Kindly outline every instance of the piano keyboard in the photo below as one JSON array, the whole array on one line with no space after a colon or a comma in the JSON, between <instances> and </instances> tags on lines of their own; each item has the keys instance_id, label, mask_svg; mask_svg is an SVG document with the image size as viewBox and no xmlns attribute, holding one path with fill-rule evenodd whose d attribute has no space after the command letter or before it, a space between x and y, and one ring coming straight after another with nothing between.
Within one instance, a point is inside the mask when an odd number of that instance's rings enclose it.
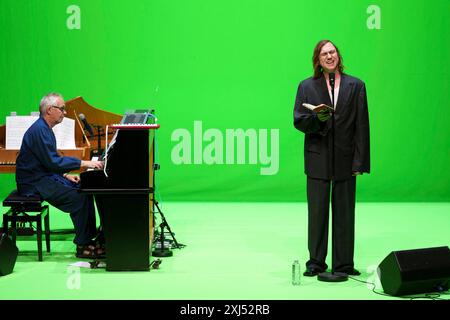
<instances>
[{"instance_id":1,"label":"piano keyboard","mask_svg":"<svg viewBox=\"0 0 450 320\"><path fill-rule=\"evenodd\" d=\"M138 130L147 129L157 129L161 126L158 124L145 124L133 123L130 123L126 124L113 124L109 126L109 128L118 129Z\"/></svg>"}]
</instances>

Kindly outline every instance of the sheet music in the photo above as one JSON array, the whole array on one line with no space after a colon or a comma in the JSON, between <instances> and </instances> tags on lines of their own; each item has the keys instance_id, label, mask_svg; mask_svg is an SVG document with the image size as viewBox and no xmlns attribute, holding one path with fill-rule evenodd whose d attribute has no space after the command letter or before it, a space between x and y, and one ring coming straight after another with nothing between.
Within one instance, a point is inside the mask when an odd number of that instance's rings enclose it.
<instances>
[{"instance_id":1,"label":"sheet music","mask_svg":"<svg viewBox=\"0 0 450 320\"><path fill-rule=\"evenodd\" d=\"M57 149L63 150L68 149L76 149L75 138L75 120L70 118L65 117L61 123L53 127L53 130L55 134L57 145Z\"/></svg>"},{"instance_id":2,"label":"sheet music","mask_svg":"<svg viewBox=\"0 0 450 320\"><path fill-rule=\"evenodd\" d=\"M23 137L28 128L40 117L38 116L6 116L6 135L5 148L16 150L20 149ZM75 120L68 118L64 118L62 122L53 128L57 143L57 148L62 150L67 149L76 149L75 138Z\"/></svg>"},{"instance_id":3,"label":"sheet music","mask_svg":"<svg viewBox=\"0 0 450 320\"><path fill-rule=\"evenodd\" d=\"M23 137L26 131L39 117L37 116L6 116L6 136L5 149L20 149Z\"/></svg>"}]
</instances>

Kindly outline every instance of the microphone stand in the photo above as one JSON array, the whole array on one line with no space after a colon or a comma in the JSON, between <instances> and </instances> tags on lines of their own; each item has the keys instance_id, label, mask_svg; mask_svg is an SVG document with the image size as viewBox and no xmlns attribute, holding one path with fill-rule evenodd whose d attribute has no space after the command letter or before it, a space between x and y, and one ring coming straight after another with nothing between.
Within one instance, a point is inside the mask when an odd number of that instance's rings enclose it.
<instances>
[{"instance_id":1,"label":"microphone stand","mask_svg":"<svg viewBox=\"0 0 450 320\"><path fill-rule=\"evenodd\" d=\"M332 120L332 148L331 165L332 163L331 172L331 179L333 183L335 179L335 96L334 98L335 90L334 92L335 86L335 76L333 73L333 75L330 79L330 83L332 99L332 105L333 111L331 116Z\"/></svg>"},{"instance_id":2,"label":"microphone stand","mask_svg":"<svg viewBox=\"0 0 450 320\"><path fill-rule=\"evenodd\" d=\"M176 238L169 225L163 213L158 204L158 202L155 198L156 182L156 172L154 172L153 177L153 197L151 200L153 207L153 213L157 212L160 214L162 221L159 226L160 228L160 232L158 236L155 230L155 240L157 236L160 243L160 248L155 247L152 252L152 256L157 257L168 257L173 256L173 252L170 247L165 247L165 243L166 237L165 239L164 232L165 234L164 228L168 228L167 229L172 239L175 244L174 248L183 248L185 245L177 242ZM160 169L160 165L154 162L153 166L153 170L156 171ZM155 140L152 144L152 154L155 154ZM153 224L155 221L154 214L153 216ZM151 113L154 114L154 110L152 110Z\"/></svg>"},{"instance_id":3,"label":"microphone stand","mask_svg":"<svg viewBox=\"0 0 450 320\"><path fill-rule=\"evenodd\" d=\"M166 248L164 244L165 240L164 233L164 228L166 227L168 231L171 236L173 241L175 244L175 248L181 248L182 246L177 241L163 213L158 205L158 202L154 199L153 198L153 203L154 203L162 219L162 223L159 226L161 230L159 235L159 239L161 247L159 248L155 248L152 253L152 256L159 257L169 257L173 255L173 253L171 249L170 248Z\"/></svg>"},{"instance_id":4,"label":"microphone stand","mask_svg":"<svg viewBox=\"0 0 450 320\"><path fill-rule=\"evenodd\" d=\"M100 157L102 155L103 149L102 151L101 140L101 134L102 126L100 125L91 125L94 126L97 131L97 150L92 150L91 154L91 158L94 156Z\"/></svg>"},{"instance_id":5,"label":"microphone stand","mask_svg":"<svg viewBox=\"0 0 450 320\"><path fill-rule=\"evenodd\" d=\"M331 116L332 120L332 132L331 137L332 143L331 166L331 183L334 184L335 180L335 102L334 104L335 99L334 96L335 82L334 73L333 76L329 77L331 90L332 101L332 105L333 111ZM348 276L346 273L336 272L330 272L332 273L327 272L323 272L318 274L317 278L319 281L330 282L342 282L348 280ZM333 191L333 184L332 189Z\"/></svg>"}]
</instances>

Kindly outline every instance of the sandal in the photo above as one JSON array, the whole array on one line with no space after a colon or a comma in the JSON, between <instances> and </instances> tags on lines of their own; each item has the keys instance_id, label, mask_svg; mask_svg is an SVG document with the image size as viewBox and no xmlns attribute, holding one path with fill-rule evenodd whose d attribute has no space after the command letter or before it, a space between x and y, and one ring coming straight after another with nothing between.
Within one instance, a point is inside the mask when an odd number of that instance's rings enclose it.
<instances>
[{"instance_id":1,"label":"sandal","mask_svg":"<svg viewBox=\"0 0 450 320\"><path fill-rule=\"evenodd\" d=\"M95 246L95 247L100 248L104 250L105 250L106 244L105 238L103 233L102 231L98 233L99 234L95 237L96 238L89 243Z\"/></svg>"},{"instance_id":2,"label":"sandal","mask_svg":"<svg viewBox=\"0 0 450 320\"><path fill-rule=\"evenodd\" d=\"M90 246L96 249L102 250L104 253L105 249L105 243L101 242L97 240L92 240L87 244Z\"/></svg>"},{"instance_id":3,"label":"sandal","mask_svg":"<svg viewBox=\"0 0 450 320\"><path fill-rule=\"evenodd\" d=\"M100 248L96 248L95 246L89 244L83 246L77 245L76 253L76 257L78 258L95 259L100 259L105 258L105 251Z\"/></svg>"}]
</instances>

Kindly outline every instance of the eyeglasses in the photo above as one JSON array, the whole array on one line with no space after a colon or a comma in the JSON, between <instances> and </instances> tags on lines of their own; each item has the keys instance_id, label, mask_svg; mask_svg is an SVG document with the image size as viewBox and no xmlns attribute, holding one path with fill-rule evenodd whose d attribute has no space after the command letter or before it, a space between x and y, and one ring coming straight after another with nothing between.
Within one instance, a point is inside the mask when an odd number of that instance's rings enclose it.
<instances>
[{"instance_id":1,"label":"eyeglasses","mask_svg":"<svg viewBox=\"0 0 450 320\"><path fill-rule=\"evenodd\" d=\"M60 107L56 106L51 106L58 109L62 112L65 112L66 110L66 106L64 105Z\"/></svg>"},{"instance_id":2,"label":"eyeglasses","mask_svg":"<svg viewBox=\"0 0 450 320\"><path fill-rule=\"evenodd\" d=\"M328 54L333 55L336 53L336 50L332 49L334 50L327 51L329 52L324 52L320 53L320 56L324 58L325 56L326 58Z\"/></svg>"}]
</instances>

